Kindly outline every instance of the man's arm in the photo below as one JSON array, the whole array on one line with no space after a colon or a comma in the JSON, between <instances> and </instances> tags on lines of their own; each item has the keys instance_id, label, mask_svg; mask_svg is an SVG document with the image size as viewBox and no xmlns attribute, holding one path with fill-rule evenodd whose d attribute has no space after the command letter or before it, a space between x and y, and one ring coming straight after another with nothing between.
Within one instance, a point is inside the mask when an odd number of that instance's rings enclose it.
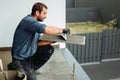
<instances>
[{"instance_id":1,"label":"man's arm","mask_svg":"<svg viewBox=\"0 0 120 80\"><path fill-rule=\"evenodd\" d=\"M64 29L56 27L50 26L46 26L45 29L44 34L52 35L57 34L65 33L66 34L70 33L70 30L66 28L67 29ZM55 42L49 41L40 41L38 44L38 46L42 46L49 45Z\"/></svg>"},{"instance_id":2,"label":"man's arm","mask_svg":"<svg viewBox=\"0 0 120 80\"><path fill-rule=\"evenodd\" d=\"M50 34L50 35L54 34L58 34L63 33L63 29L61 28L50 26L46 26L44 33L46 34Z\"/></svg>"},{"instance_id":3,"label":"man's arm","mask_svg":"<svg viewBox=\"0 0 120 80\"><path fill-rule=\"evenodd\" d=\"M46 34L50 35L63 33L63 29L61 28L50 26L46 26L45 29L44 34ZM38 44L38 46L42 46L49 45L55 42L49 41L40 41Z\"/></svg>"},{"instance_id":4,"label":"man's arm","mask_svg":"<svg viewBox=\"0 0 120 80\"><path fill-rule=\"evenodd\" d=\"M44 46L49 45L55 42L49 41L40 41L39 43L38 41L38 46Z\"/></svg>"}]
</instances>

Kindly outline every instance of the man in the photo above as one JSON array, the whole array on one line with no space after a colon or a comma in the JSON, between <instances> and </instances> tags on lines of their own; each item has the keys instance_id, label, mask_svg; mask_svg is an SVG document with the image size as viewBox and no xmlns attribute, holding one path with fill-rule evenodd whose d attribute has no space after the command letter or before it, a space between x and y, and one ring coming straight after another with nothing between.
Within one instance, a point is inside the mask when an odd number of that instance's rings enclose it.
<instances>
[{"instance_id":1,"label":"man","mask_svg":"<svg viewBox=\"0 0 120 80\"><path fill-rule=\"evenodd\" d=\"M27 15L27 16L23 18L16 29L14 36L12 50L12 63L15 68L16 69L21 72L23 72L27 75L27 79L30 80L36 80L35 77L34 72L37 70L46 63L54 51L54 48L50 45L55 42L47 41L43 41L39 40L39 38L41 35L41 33L48 34L54 34L69 33L69 29L64 29L52 26L49 26L38 22L42 22L46 17L47 13L47 9L48 9L46 5L42 3L38 2L33 5L31 15Z\"/></svg>"}]
</instances>

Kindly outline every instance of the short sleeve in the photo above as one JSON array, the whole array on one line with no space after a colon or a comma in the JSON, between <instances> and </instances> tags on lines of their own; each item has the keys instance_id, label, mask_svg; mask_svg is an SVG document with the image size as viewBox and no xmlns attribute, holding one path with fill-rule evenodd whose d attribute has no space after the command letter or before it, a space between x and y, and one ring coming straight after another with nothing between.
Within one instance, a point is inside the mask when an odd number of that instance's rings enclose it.
<instances>
[{"instance_id":1,"label":"short sleeve","mask_svg":"<svg viewBox=\"0 0 120 80\"><path fill-rule=\"evenodd\" d=\"M46 25L38 22L39 21L36 21L32 22L29 26L28 24L27 30L28 30L33 32L44 33Z\"/></svg>"}]
</instances>

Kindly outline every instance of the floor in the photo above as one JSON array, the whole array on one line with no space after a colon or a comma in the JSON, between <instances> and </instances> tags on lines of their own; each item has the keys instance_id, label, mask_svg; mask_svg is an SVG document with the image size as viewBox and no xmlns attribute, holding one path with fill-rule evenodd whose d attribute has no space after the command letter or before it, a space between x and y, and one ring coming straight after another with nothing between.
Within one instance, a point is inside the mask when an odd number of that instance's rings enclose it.
<instances>
[{"instance_id":1,"label":"floor","mask_svg":"<svg viewBox=\"0 0 120 80\"><path fill-rule=\"evenodd\" d=\"M38 70L40 73L41 74L37 75L38 80L76 80L75 74L73 77L73 71L72 70L64 58L60 52L59 48L55 48L55 52L54 53L51 57L49 61L42 67ZM0 59L2 59L3 64L5 72L7 69L7 64L11 62L11 56L10 51L0 51ZM12 78L9 80L14 80ZM11 73L10 74L11 76Z\"/></svg>"},{"instance_id":2,"label":"floor","mask_svg":"<svg viewBox=\"0 0 120 80\"><path fill-rule=\"evenodd\" d=\"M83 68L91 79L92 80L120 80L120 60L116 61L102 62L101 64L97 64L91 65L82 66Z\"/></svg>"},{"instance_id":3,"label":"floor","mask_svg":"<svg viewBox=\"0 0 120 80\"><path fill-rule=\"evenodd\" d=\"M38 76L37 77L38 79L43 80L77 80L75 76L73 76L73 71L69 66L65 59L61 54L59 48L55 48L55 52L54 53L48 62L40 69L38 70L42 73ZM85 71L91 79L92 80L120 80L120 61L112 61L108 62L102 62L101 64L87 65L82 66ZM10 51L0 51L0 60L1 58L3 63L4 69L5 70L7 70L7 64L11 62L11 56ZM10 74L11 76L11 73Z\"/></svg>"},{"instance_id":4,"label":"floor","mask_svg":"<svg viewBox=\"0 0 120 80\"><path fill-rule=\"evenodd\" d=\"M69 66L67 62L66 64L66 61L62 55L61 54L59 50L60 49L56 49L54 53L54 55L52 55L52 56L48 62L47 61L47 65L46 63L41 69L38 70L42 73L38 76L37 77L41 79L39 80L76 80L75 76L71 75L73 74L72 70Z\"/></svg>"}]
</instances>

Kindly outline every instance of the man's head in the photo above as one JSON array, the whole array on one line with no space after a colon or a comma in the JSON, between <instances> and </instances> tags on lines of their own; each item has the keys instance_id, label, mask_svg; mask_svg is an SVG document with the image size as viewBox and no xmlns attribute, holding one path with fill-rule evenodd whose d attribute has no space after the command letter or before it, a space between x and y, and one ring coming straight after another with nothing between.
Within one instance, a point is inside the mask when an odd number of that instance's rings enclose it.
<instances>
[{"instance_id":1,"label":"man's head","mask_svg":"<svg viewBox=\"0 0 120 80\"><path fill-rule=\"evenodd\" d=\"M38 2L33 5L31 15L36 19L39 21L43 21L47 16L47 9L48 9L46 5L42 3Z\"/></svg>"}]
</instances>

